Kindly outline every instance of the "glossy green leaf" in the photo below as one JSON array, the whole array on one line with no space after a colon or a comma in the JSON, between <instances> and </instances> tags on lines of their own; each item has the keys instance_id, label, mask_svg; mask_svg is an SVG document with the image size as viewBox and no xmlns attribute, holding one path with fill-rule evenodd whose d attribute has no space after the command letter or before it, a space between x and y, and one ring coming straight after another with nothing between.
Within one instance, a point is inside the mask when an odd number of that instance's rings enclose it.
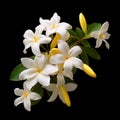
<instances>
[{"instance_id":1,"label":"glossy green leaf","mask_svg":"<svg viewBox=\"0 0 120 120\"><path fill-rule=\"evenodd\" d=\"M86 48L82 46L81 49L82 47L82 54L81 52L80 56L81 59L84 63L89 64L89 60L86 50L83 48Z\"/></svg>"},{"instance_id":2,"label":"glossy green leaf","mask_svg":"<svg viewBox=\"0 0 120 120\"><path fill-rule=\"evenodd\" d=\"M31 101L31 105L34 105L40 102L42 99L44 92L44 90L42 86L38 83L34 86L33 85L32 91L38 93L41 97L41 99L37 100L33 100Z\"/></svg>"},{"instance_id":3,"label":"glossy green leaf","mask_svg":"<svg viewBox=\"0 0 120 120\"><path fill-rule=\"evenodd\" d=\"M22 64L18 64L12 71L10 76L10 80L13 81L19 81L19 75L22 71L26 69Z\"/></svg>"},{"instance_id":4,"label":"glossy green leaf","mask_svg":"<svg viewBox=\"0 0 120 120\"><path fill-rule=\"evenodd\" d=\"M76 27L76 36L80 38L83 36L83 32L80 28Z\"/></svg>"},{"instance_id":5,"label":"glossy green leaf","mask_svg":"<svg viewBox=\"0 0 120 120\"><path fill-rule=\"evenodd\" d=\"M73 31L75 30L69 29L68 28L68 32L71 33L69 34L75 36L77 34Z\"/></svg>"},{"instance_id":6,"label":"glossy green leaf","mask_svg":"<svg viewBox=\"0 0 120 120\"><path fill-rule=\"evenodd\" d=\"M90 42L89 44L88 40L84 40L80 43L86 47L91 47Z\"/></svg>"},{"instance_id":7,"label":"glossy green leaf","mask_svg":"<svg viewBox=\"0 0 120 120\"><path fill-rule=\"evenodd\" d=\"M99 23L93 23L89 25L88 30L88 34L99 29L101 26L101 24Z\"/></svg>"},{"instance_id":8,"label":"glossy green leaf","mask_svg":"<svg viewBox=\"0 0 120 120\"><path fill-rule=\"evenodd\" d=\"M94 59L99 60L101 59L100 55L96 49L91 47L84 47L85 50L88 55Z\"/></svg>"}]
</instances>

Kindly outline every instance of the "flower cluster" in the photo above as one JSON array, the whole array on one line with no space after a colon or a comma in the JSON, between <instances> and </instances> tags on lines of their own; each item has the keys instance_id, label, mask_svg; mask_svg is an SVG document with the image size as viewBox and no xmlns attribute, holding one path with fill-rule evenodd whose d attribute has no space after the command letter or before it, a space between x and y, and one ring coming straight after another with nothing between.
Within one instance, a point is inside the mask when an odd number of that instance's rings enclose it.
<instances>
[{"instance_id":1,"label":"flower cluster","mask_svg":"<svg viewBox=\"0 0 120 120\"><path fill-rule=\"evenodd\" d=\"M70 98L68 93L73 91L79 86L75 83L74 76L77 69L81 70L91 77L96 78L96 74L89 65L89 56L95 59L100 59L100 55L95 48L99 48L102 44L104 42L107 49L111 48L109 44L106 40L111 36L108 32L107 33L109 25L108 21L104 22L103 24L97 23L88 24L83 13L79 13L79 19L80 27L78 27L74 30L72 26L68 23L60 21L61 17L55 12L51 18L52 19L44 19L40 17L39 21L40 25L36 26L34 32L30 29L26 30L23 36L24 37L23 41L24 47L23 53L27 55L27 50L30 49L33 55L29 57L24 57L20 59L21 63L16 66L11 73L10 80L15 81L23 81L23 89L17 88L14 89L14 93L19 97L14 100L14 105L17 106L23 102L24 107L27 111L31 111L31 106L37 104L41 100L43 96L45 91L47 92L49 97L48 102L53 102L58 96L61 101L69 107L71 106ZM93 48L88 40L89 39L96 39L96 44Z\"/></svg>"}]
</instances>

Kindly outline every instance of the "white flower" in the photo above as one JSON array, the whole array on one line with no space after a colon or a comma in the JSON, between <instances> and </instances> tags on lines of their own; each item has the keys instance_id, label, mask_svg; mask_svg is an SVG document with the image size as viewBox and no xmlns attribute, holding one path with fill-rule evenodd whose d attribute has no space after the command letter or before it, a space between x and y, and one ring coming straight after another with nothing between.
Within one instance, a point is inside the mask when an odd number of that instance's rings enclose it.
<instances>
[{"instance_id":1,"label":"white flower","mask_svg":"<svg viewBox=\"0 0 120 120\"><path fill-rule=\"evenodd\" d=\"M51 96L48 100L48 102L53 102L57 97L58 95L60 99L60 100L68 106L70 107L71 106L71 102L69 97L68 92L74 91L77 87L77 84L75 83L69 83L65 84L65 81L60 81L58 80L57 84L53 83L52 82L49 86L45 86L45 89L49 90L47 91L52 91L52 95Z\"/></svg>"},{"instance_id":2,"label":"white flower","mask_svg":"<svg viewBox=\"0 0 120 120\"><path fill-rule=\"evenodd\" d=\"M21 58L21 61L22 63L27 69L21 72L19 76L19 79L22 80L27 79L26 84L29 89L31 89L38 81L41 85L45 86L48 86L50 83L50 75L56 72L57 72L58 68L59 67L46 63L47 59L47 57L46 56L41 54L41 56L36 56L34 60L30 58Z\"/></svg>"},{"instance_id":3,"label":"white flower","mask_svg":"<svg viewBox=\"0 0 120 120\"><path fill-rule=\"evenodd\" d=\"M48 44L51 40L51 38L46 36L42 34L43 28L44 30L43 26L40 26L38 30L37 28L34 34L32 30L26 30L23 36L24 36L25 40L24 38L23 42L25 46L24 50L22 51L25 53L27 53L26 48L27 50L30 46L32 50L32 51L35 55L39 55L41 53L40 49L40 45L43 44Z\"/></svg>"},{"instance_id":4,"label":"white flower","mask_svg":"<svg viewBox=\"0 0 120 120\"><path fill-rule=\"evenodd\" d=\"M40 17L40 21L39 19L41 25L45 26L46 34L48 36L54 33L58 33L62 36L65 36L66 35L66 31L67 29L71 29L73 27L71 25L65 22L60 22L60 16L57 16L59 15L55 12L51 18L50 20L46 19L45 20L41 18Z\"/></svg>"},{"instance_id":5,"label":"white flower","mask_svg":"<svg viewBox=\"0 0 120 120\"><path fill-rule=\"evenodd\" d=\"M96 40L96 44L95 48L99 48L101 46L102 42L105 42L106 49L107 47L109 50L110 46L109 43L105 40L109 39L110 35L107 31L108 31L109 24L110 23L106 22L104 23L103 24L99 30L95 31L90 33L90 36L96 38L94 39L98 39Z\"/></svg>"},{"instance_id":6,"label":"white flower","mask_svg":"<svg viewBox=\"0 0 120 120\"><path fill-rule=\"evenodd\" d=\"M83 62L78 58L77 57L82 51L82 50L79 46L75 46L71 48L70 49L67 43L68 42L62 41L64 40L59 40L58 43L58 49L60 50L61 54L57 54L52 56L50 59L50 63L54 64L58 64L62 63L63 65L64 71L63 71L65 75L69 77L71 79L73 79L73 75L72 70L73 67L77 68L82 69L82 66Z\"/></svg>"},{"instance_id":7,"label":"white flower","mask_svg":"<svg viewBox=\"0 0 120 120\"><path fill-rule=\"evenodd\" d=\"M24 104L24 108L28 111L31 111L31 100L37 100L41 99L41 97L38 93L34 92L32 92L27 88L25 84L24 84L23 88L24 87L23 89L15 88L14 91L15 95L19 96L21 97L16 98L14 101L14 105L17 106L22 103Z\"/></svg>"}]
</instances>

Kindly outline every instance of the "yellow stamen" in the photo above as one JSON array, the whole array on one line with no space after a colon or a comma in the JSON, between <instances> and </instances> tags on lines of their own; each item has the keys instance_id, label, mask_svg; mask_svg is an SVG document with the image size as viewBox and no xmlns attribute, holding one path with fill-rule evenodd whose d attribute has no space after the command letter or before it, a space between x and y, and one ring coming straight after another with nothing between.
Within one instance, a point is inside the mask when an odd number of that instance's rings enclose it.
<instances>
[{"instance_id":1,"label":"yellow stamen","mask_svg":"<svg viewBox=\"0 0 120 120\"><path fill-rule=\"evenodd\" d=\"M53 29L56 29L58 27L57 24L55 24L51 25L52 30Z\"/></svg>"},{"instance_id":2,"label":"yellow stamen","mask_svg":"<svg viewBox=\"0 0 120 120\"><path fill-rule=\"evenodd\" d=\"M70 97L69 96L64 86L62 85L61 84L60 88L63 98L67 106L70 107L71 105Z\"/></svg>"},{"instance_id":3,"label":"yellow stamen","mask_svg":"<svg viewBox=\"0 0 120 120\"><path fill-rule=\"evenodd\" d=\"M87 34L87 23L85 18L83 14L84 13L80 13L79 15L79 19L80 25L84 33Z\"/></svg>"},{"instance_id":4,"label":"yellow stamen","mask_svg":"<svg viewBox=\"0 0 120 120\"><path fill-rule=\"evenodd\" d=\"M96 78L96 74L95 73L92 69L93 68L90 68L87 64L83 64L83 71L90 76L94 78Z\"/></svg>"},{"instance_id":5,"label":"yellow stamen","mask_svg":"<svg viewBox=\"0 0 120 120\"><path fill-rule=\"evenodd\" d=\"M64 60L65 59L66 60L70 58L70 56L69 55L65 56Z\"/></svg>"},{"instance_id":6,"label":"yellow stamen","mask_svg":"<svg viewBox=\"0 0 120 120\"><path fill-rule=\"evenodd\" d=\"M58 54L60 54L61 53L59 49L57 48L53 48L49 51L49 55L52 56Z\"/></svg>"},{"instance_id":7,"label":"yellow stamen","mask_svg":"<svg viewBox=\"0 0 120 120\"><path fill-rule=\"evenodd\" d=\"M50 44L50 49L54 48L57 44L58 40L61 39L61 35L58 33L57 32L53 40L52 41L51 46Z\"/></svg>"},{"instance_id":8,"label":"yellow stamen","mask_svg":"<svg viewBox=\"0 0 120 120\"><path fill-rule=\"evenodd\" d=\"M100 34L99 37L101 39L106 39L106 38L105 34Z\"/></svg>"},{"instance_id":9,"label":"yellow stamen","mask_svg":"<svg viewBox=\"0 0 120 120\"><path fill-rule=\"evenodd\" d=\"M37 69L36 73L37 72L40 73L41 71L41 69Z\"/></svg>"},{"instance_id":10,"label":"yellow stamen","mask_svg":"<svg viewBox=\"0 0 120 120\"><path fill-rule=\"evenodd\" d=\"M23 94L24 97L26 98L29 94L26 90Z\"/></svg>"},{"instance_id":11,"label":"yellow stamen","mask_svg":"<svg viewBox=\"0 0 120 120\"><path fill-rule=\"evenodd\" d=\"M36 36L34 36L34 42L37 42L38 41L38 37Z\"/></svg>"}]
</instances>

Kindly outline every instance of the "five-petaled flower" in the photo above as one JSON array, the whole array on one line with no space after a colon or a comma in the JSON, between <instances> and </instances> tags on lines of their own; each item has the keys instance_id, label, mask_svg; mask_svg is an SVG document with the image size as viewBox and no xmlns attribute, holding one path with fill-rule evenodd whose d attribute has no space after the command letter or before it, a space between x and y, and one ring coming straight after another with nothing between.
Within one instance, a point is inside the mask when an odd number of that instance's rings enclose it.
<instances>
[{"instance_id":1,"label":"five-petaled flower","mask_svg":"<svg viewBox=\"0 0 120 120\"><path fill-rule=\"evenodd\" d=\"M102 42L105 42L106 49L107 47L109 50L110 46L109 43L105 40L109 39L110 35L107 31L108 31L109 24L107 20L105 23L103 23L100 29L96 31L94 31L90 33L91 37L95 37L93 38L97 39L96 42L96 46L94 47L99 48L102 44Z\"/></svg>"},{"instance_id":2,"label":"five-petaled flower","mask_svg":"<svg viewBox=\"0 0 120 120\"><path fill-rule=\"evenodd\" d=\"M38 93L34 92L33 92L29 89L27 87L25 83L24 81L23 88L24 89L15 88L14 91L15 95L20 96L14 100L14 105L17 106L22 103L24 104L24 108L28 111L31 111L31 100L37 100L41 99L41 97Z\"/></svg>"},{"instance_id":3,"label":"five-petaled flower","mask_svg":"<svg viewBox=\"0 0 120 120\"><path fill-rule=\"evenodd\" d=\"M36 56L34 59L34 60L31 58L21 58L21 59L22 64L26 67L26 69L20 73L19 78L19 80L26 80L26 86L30 89L39 82L41 85L46 86L50 85L50 75L51 75L56 72L58 71L58 67L54 65L47 63L47 56L42 54L40 56Z\"/></svg>"}]
</instances>

